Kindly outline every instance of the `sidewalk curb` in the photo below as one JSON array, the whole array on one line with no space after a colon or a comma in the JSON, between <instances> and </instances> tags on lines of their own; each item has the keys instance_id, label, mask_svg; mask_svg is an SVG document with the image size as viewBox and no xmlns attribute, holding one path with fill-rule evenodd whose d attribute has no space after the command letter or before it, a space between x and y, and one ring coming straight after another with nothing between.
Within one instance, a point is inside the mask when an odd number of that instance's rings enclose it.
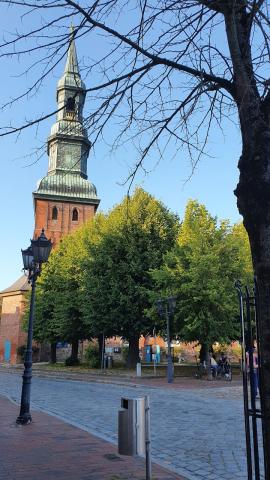
<instances>
[{"instance_id":1,"label":"sidewalk curb","mask_svg":"<svg viewBox=\"0 0 270 480\"><path fill-rule=\"evenodd\" d=\"M82 374L74 372L66 373L68 372L56 372L47 370L43 371L34 368L32 371L32 376L40 378L48 378L56 380L65 380L78 381L98 383L109 384L120 386L127 386L133 388L138 388L142 386L146 386L152 389L156 389L161 387L151 385L147 385L147 378L157 378L155 377L147 377L146 383L135 383L134 381L130 381L127 376L127 381L122 381L116 377L101 378L98 375L85 373ZM23 368L19 367L7 367L0 364L0 372L8 374L21 375L23 374Z\"/></svg>"},{"instance_id":2,"label":"sidewalk curb","mask_svg":"<svg viewBox=\"0 0 270 480\"><path fill-rule=\"evenodd\" d=\"M133 377L112 375L107 377L97 373L95 374L89 373L58 371L46 369L39 369L34 366L32 370L32 374L34 378L38 378L51 379L61 381L72 381L92 383L114 385L122 387L138 388L143 387L153 390L164 388L182 388L182 384L178 382L180 378L184 383L187 382L185 388L193 390L195 388L199 390L211 387L212 388L218 388L226 386L222 382L209 382L188 377L176 377L174 383L170 384L166 383L166 378L162 377ZM11 366L4 364L0 364L0 373L6 374L21 375L23 374L23 365ZM230 382L230 384L226 383L227 387L235 386L235 382ZM152 383L153 380L160 382L158 385Z\"/></svg>"},{"instance_id":3,"label":"sidewalk curb","mask_svg":"<svg viewBox=\"0 0 270 480\"><path fill-rule=\"evenodd\" d=\"M44 378L62 381L68 380L73 381L77 381L107 384L110 384L120 386L125 386L133 388L138 388L142 386L146 386L151 389L156 389L161 387L144 384L139 384L132 382L125 382L112 379L107 379L97 378L94 376L90 377L90 376L84 378L80 377L74 372L74 376L71 374L67 374L55 375L54 372L43 372L38 371L34 370L32 371L33 377L40 378ZM21 375L23 372L13 371L11 370L4 372L1 368L0 371L2 373L17 375Z\"/></svg>"}]
</instances>

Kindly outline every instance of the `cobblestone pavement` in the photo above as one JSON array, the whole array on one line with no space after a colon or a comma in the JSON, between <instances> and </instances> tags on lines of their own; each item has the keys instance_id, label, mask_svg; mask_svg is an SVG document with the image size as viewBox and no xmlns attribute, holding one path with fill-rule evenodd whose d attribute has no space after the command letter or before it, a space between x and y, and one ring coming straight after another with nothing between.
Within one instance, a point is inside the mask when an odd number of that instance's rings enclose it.
<instances>
[{"instance_id":1,"label":"cobblestone pavement","mask_svg":"<svg viewBox=\"0 0 270 480\"><path fill-rule=\"evenodd\" d=\"M32 398L32 410L39 409L47 412L113 443L117 443L117 419L121 396L133 398L149 394L151 407L152 459L171 470L183 475L190 480L247 480L246 467L244 427L242 399L242 390L241 386L191 390L177 390L144 386L134 387L66 380L33 378L31 398ZM0 393L9 397L18 402L20 397L21 383L21 375L0 373Z\"/></svg>"}]
</instances>

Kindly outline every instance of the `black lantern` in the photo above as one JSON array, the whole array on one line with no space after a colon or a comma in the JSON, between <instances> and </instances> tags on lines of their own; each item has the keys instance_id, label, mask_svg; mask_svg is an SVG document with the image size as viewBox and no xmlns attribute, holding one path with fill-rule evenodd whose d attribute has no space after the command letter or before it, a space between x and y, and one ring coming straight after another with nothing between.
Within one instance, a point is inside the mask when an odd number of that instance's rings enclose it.
<instances>
[{"instance_id":1,"label":"black lantern","mask_svg":"<svg viewBox=\"0 0 270 480\"><path fill-rule=\"evenodd\" d=\"M33 270L34 266L34 262L32 249L31 246L24 250L21 250L22 254L24 269L25 270L29 270L29 271Z\"/></svg>"},{"instance_id":2,"label":"black lantern","mask_svg":"<svg viewBox=\"0 0 270 480\"><path fill-rule=\"evenodd\" d=\"M46 238L45 234L44 233L44 229L42 229L42 232L40 236L35 240L31 240L31 245L34 262L40 264L47 261L49 257L51 250L52 246L52 242Z\"/></svg>"},{"instance_id":3,"label":"black lantern","mask_svg":"<svg viewBox=\"0 0 270 480\"><path fill-rule=\"evenodd\" d=\"M172 316L173 315L176 305L176 298L174 297L170 297L167 299L168 303L169 312Z\"/></svg>"}]
</instances>

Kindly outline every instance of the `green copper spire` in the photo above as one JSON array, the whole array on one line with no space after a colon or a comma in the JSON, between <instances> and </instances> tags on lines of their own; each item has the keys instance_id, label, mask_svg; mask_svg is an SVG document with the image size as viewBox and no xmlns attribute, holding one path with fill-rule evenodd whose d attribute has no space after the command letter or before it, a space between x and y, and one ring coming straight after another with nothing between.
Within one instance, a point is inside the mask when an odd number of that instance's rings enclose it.
<instances>
[{"instance_id":1,"label":"green copper spire","mask_svg":"<svg viewBox=\"0 0 270 480\"><path fill-rule=\"evenodd\" d=\"M81 88L85 90L85 85L81 78L80 74L75 43L74 36L74 29L71 25L70 40L68 51L66 63L63 76L61 78L58 83L58 90L65 86L77 88Z\"/></svg>"},{"instance_id":2,"label":"green copper spire","mask_svg":"<svg viewBox=\"0 0 270 480\"><path fill-rule=\"evenodd\" d=\"M79 69L77 56L75 44L74 39L74 28L71 24L70 42L65 68L65 74L78 75L79 75Z\"/></svg>"},{"instance_id":3,"label":"green copper spire","mask_svg":"<svg viewBox=\"0 0 270 480\"><path fill-rule=\"evenodd\" d=\"M49 162L48 175L41 180L34 196L41 195L68 198L78 201L99 203L95 186L87 180L87 161L91 144L88 138L87 132L83 125L83 110L86 93L86 89L80 75L74 37L74 30L71 26L70 41L64 73L57 85L57 103L58 109L56 121L51 128L51 133L48 139L48 148Z\"/></svg>"}]
</instances>

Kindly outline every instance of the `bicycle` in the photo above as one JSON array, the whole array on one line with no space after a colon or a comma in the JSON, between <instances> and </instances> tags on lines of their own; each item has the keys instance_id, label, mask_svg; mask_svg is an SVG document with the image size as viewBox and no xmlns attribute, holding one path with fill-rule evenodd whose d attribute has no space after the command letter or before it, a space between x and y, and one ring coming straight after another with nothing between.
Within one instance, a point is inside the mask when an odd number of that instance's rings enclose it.
<instances>
[{"instance_id":1,"label":"bicycle","mask_svg":"<svg viewBox=\"0 0 270 480\"><path fill-rule=\"evenodd\" d=\"M222 378L227 381L232 381L232 372L231 365L227 362L225 363L219 364L218 366L216 378L218 379L222 379Z\"/></svg>"}]
</instances>

